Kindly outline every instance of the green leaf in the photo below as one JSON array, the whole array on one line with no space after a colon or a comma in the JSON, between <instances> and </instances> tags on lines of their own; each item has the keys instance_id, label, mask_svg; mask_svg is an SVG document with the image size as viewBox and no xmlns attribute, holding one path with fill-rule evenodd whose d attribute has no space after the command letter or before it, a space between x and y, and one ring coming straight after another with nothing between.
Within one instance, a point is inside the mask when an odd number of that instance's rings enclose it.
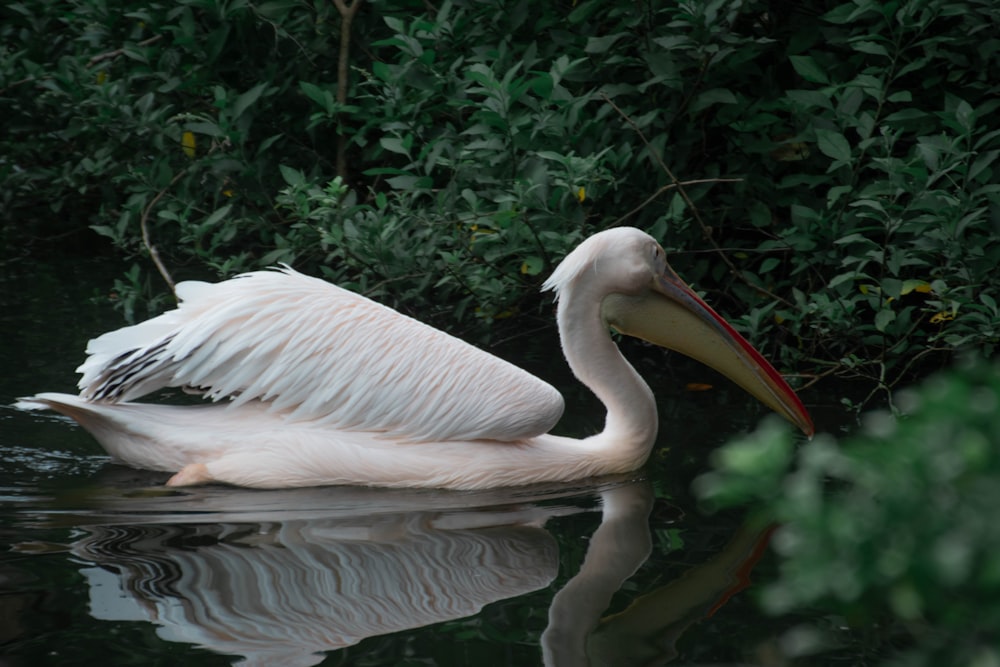
<instances>
[{"instance_id":1,"label":"green leaf","mask_svg":"<svg viewBox=\"0 0 1000 667\"><path fill-rule=\"evenodd\" d=\"M410 157L410 147L412 146L413 138L411 134L404 137L382 137L379 144L388 151Z\"/></svg>"},{"instance_id":2,"label":"green leaf","mask_svg":"<svg viewBox=\"0 0 1000 667\"><path fill-rule=\"evenodd\" d=\"M836 276L830 280L827 286L828 289L831 289L841 284L846 282L855 280L856 275L853 271L849 273L843 273Z\"/></svg>"},{"instance_id":3,"label":"green leaf","mask_svg":"<svg viewBox=\"0 0 1000 667\"><path fill-rule=\"evenodd\" d=\"M527 256L523 261L520 269L520 273L533 276L539 274L545 265L541 257L535 256Z\"/></svg>"},{"instance_id":4,"label":"green leaf","mask_svg":"<svg viewBox=\"0 0 1000 667\"><path fill-rule=\"evenodd\" d=\"M781 261L777 258L773 257L769 257L764 260L761 264L759 271L760 274L764 274L771 271L780 265Z\"/></svg>"},{"instance_id":5,"label":"green leaf","mask_svg":"<svg viewBox=\"0 0 1000 667\"><path fill-rule=\"evenodd\" d=\"M216 138L223 138L226 136L222 129L214 122L204 121L197 122L184 123L184 128L189 130L192 132Z\"/></svg>"},{"instance_id":6,"label":"green leaf","mask_svg":"<svg viewBox=\"0 0 1000 667\"><path fill-rule=\"evenodd\" d=\"M866 40L858 40L851 43L852 48L856 51L873 55L888 57L889 54L885 47L880 44Z\"/></svg>"},{"instance_id":7,"label":"green leaf","mask_svg":"<svg viewBox=\"0 0 1000 667\"><path fill-rule=\"evenodd\" d=\"M723 88L715 88L706 91L698 95L691 106L691 112L695 113L715 104L735 104L738 102L737 98L729 89Z\"/></svg>"},{"instance_id":8,"label":"green leaf","mask_svg":"<svg viewBox=\"0 0 1000 667\"><path fill-rule=\"evenodd\" d=\"M407 174L389 178L386 182L393 188L399 190L408 190L425 189L430 186L431 182L430 177Z\"/></svg>"},{"instance_id":9,"label":"green leaf","mask_svg":"<svg viewBox=\"0 0 1000 667\"><path fill-rule=\"evenodd\" d=\"M283 132L271 136L261 141L257 148L256 154L259 156L263 155L271 146L284 136Z\"/></svg>"},{"instance_id":10,"label":"green leaf","mask_svg":"<svg viewBox=\"0 0 1000 667\"><path fill-rule=\"evenodd\" d=\"M825 70L818 64L812 56L804 55L788 56L796 72L806 80L813 83L828 84L829 80Z\"/></svg>"},{"instance_id":11,"label":"green leaf","mask_svg":"<svg viewBox=\"0 0 1000 667\"><path fill-rule=\"evenodd\" d=\"M584 49L586 53L595 54L601 54L606 52L618 41L624 38L631 36L630 33L622 32L600 37L592 37L588 38L587 43Z\"/></svg>"},{"instance_id":12,"label":"green leaf","mask_svg":"<svg viewBox=\"0 0 1000 667\"><path fill-rule=\"evenodd\" d=\"M897 299L901 297L904 284L901 280L894 278L883 278L880 283L883 295Z\"/></svg>"},{"instance_id":13,"label":"green leaf","mask_svg":"<svg viewBox=\"0 0 1000 667\"><path fill-rule=\"evenodd\" d=\"M851 233L835 240L834 241L835 244L842 245L854 243L859 243L870 246L874 245L873 241L872 241L861 233Z\"/></svg>"},{"instance_id":14,"label":"green leaf","mask_svg":"<svg viewBox=\"0 0 1000 667\"><path fill-rule=\"evenodd\" d=\"M329 89L304 81L300 81L299 84L300 89L307 97L318 105L329 114L333 112L334 106L334 99Z\"/></svg>"},{"instance_id":15,"label":"green leaf","mask_svg":"<svg viewBox=\"0 0 1000 667\"><path fill-rule=\"evenodd\" d=\"M786 91L786 98L808 110L814 108L833 110L833 105L829 95L816 90L790 90Z\"/></svg>"},{"instance_id":16,"label":"green leaf","mask_svg":"<svg viewBox=\"0 0 1000 667\"><path fill-rule=\"evenodd\" d=\"M975 180L977 176L994 163L1000 154L1000 150L991 150L983 153L975 159L969 168L966 178L971 181Z\"/></svg>"},{"instance_id":17,"label":"green leaf","mask_svg":"<svg viewBox=\"0 0 1000 667\"><path fill-rule=\"evenodd\" d=\"M843 135L835 131L820 129L816 129L817 146L822 153L836 160L843 162L850 162L851 158L851 148L849 143Z\"/></svg>"},{"instance_id":18,"label":"green leaf","mask_svg":"<svg viewBox=\"0 0 1000 667\"><path fill-rule=\"evenodd\" d=\"M306 179L304 175L301 171L285 165L279 165L279 170L285 182L290 186L302 186L306 185Z\"/></svg>"},{"instance_id":19,"label":"green leaf","mask_svg":"<svg viewBox=\"0 0 1000 667\"><path fill-rule=\"evenodd\" d=\"M393 31L399 34L406 34L407 31L405 23L399 18L390 16L385 16L383 19L384 23Z\"/></svg>"},{"instance_id":20,"label":"green leaf","mask_svg":"<svg viewBox=\"0 0 1000 667\"><path fill-rule=\"evenodd\" d=\"M604 7L604 0L592 0L581 2L578 4L574 2L574 8L567 17L569 24L578 24L586 21L596 12Z\"/></svg>"},{"instance_id":21,"label":"green leaf","mask_svg":"<svg viewBox=\"0 0 1000 667\"><path fill-rule=\"evenodd\" d=\"M832 208L837 201L846 194L850 193L854 188L850 185L838 185L830 188L827 193L827 204L828 208Z\"/></svg>"},{"instance_id":22,"label":"green leaf","mask_svg":"<svg viewBox=\"0 0 1000 667\"><path fill-rule=\"evenodd\" d=\"M554 86L554 82L552 76L547 73L540 73L539 75L530 80L531 89L536 96L546 100L551 97Z\"/></svg>"},{"instance_id":23,"label":"green leaf","mask_svg":"<svg viewBox=\"0 0 1000 667\"><path fill-rule=\"evenodd\" d=\"M756 200L749 205L748 212L751 224L757 227L766 227L771 225L773 220L773 215L771 209L760 200Z\"/></svg>"},{"instance_id":24,"label":"green leaf","mask_svg":"<svg viewBox=\"0 0 1000 667\"><path fill-rule=\"evenodd\" d=\"M875 326L878 331L884 332L890 323L896 319L896 313L890 309L882 309L875 315Z\"/></svg>"},{"instance_id":25,"label":"green leaf","mask_svg":"<svg viewBox=\"0 0 1000 667\"><path fill-rule=\"evenodd\" d=\"M116 233L114 229L106 225L91 225L91 229L98 234L118 242L120 240L120 236Z\"/></svg>"},{"instance_id":26,"label":"green leaf","mask_svg":"<svg viewBox=\"0 0 1000 667\"><path fill-rule=\"evenodd\" d=\"M375 77L385 82L391 81L394 77L390 66L383 62L379 61L372 62L372 72Z\"/></svg>"},{"instance_id":27,"label":"green leaf","mask_svg":"<svg viewBox=\"0 0 1000 667\"><path fill-rule=\"evenodd\" d=\"M884 118L884 122L888 124L896 123L906 121L922 119L928 116L927 112L916 108L912 108L908 109L904 109L890 114Z\"/></svg>"},{"instance_id":28,"label":"green leaf","mask_svg":"<svg viewBox=\"0 0 1000 667\"><path fill-rule=\"evenodd\" d=\"M289 13L299 6L299 0L272 0L256 5L255 12L264 18L273 21L279 21L285 19Z\"/></svg>"},{"instance_id":29,"label":"green leaf","mask_svg":"<svg viewBox=\"0 0 1000 667\"><path fill-rule=\"evenodd\" d=\"M268 83L260 83L239 96L234 103L231 109L231 114L233 119L237 119L252 105L256 102L267 88Z\"/></svg>"},{"instance_id":30,"label":"green leaf","mask_svg":"<svg viewBox=\"0 0 1000 667\"><path fill-rule=\"evenodd\" d=\"M969 103L965 100L961 100L958 105L955 112L956 119L961 127L967 131L971 131L973 127L975 118L975 113Z\"/></svg>"},{"instance_id":31,"label":"green leaf","mask_svg":"<svg viewBox=\"0 0 1000 667\"><path fill-rule=\"evenodd\" d=\"M232 204L228 204L219 208L207 217L202 224L205 227L211 227L227 216L232 208Z\"/></svg>"}]
</instances>

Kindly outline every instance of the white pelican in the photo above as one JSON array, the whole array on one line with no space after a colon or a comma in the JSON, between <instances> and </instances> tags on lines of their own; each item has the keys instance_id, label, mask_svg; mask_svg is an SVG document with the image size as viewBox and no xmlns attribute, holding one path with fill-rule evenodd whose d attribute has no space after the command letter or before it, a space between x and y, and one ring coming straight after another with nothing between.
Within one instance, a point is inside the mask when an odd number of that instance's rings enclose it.
<instances>
[{"instance_id":1,"label":"white pelican","mask_svg":"<svg viewBox=\"0 0 1000 667\"><path fill-rule=\"evenodd\" d=\"M812 421L799 399L774 368L678 277L666 262L664 250L652 237L634 228L614 228L589 237L565 258L542 287L556 292L558 325L565 357L577 378L592 390L608 409L603 432L581 440L548 434L563 412L563 399L553 387L518 368L464 342L356 294L288 269L254 272L218 283L187 282L177 285L178 308L141 323L104 334L88 343L88 359L79 367L81 395L45 393L20 400L19 407L51 409L75 419L96 438L114 459L135 467L176 473L166 483L175 487L210 482L265 488L339 484L474 489L576 479L637 469L646 461L657 435L658 421L653 393L615 346L608 328L678 351L714 367L810 435ZM191 387L217 402L198 406L173 406L130 402L162 387Z\"/></svg>"}]
</instances>

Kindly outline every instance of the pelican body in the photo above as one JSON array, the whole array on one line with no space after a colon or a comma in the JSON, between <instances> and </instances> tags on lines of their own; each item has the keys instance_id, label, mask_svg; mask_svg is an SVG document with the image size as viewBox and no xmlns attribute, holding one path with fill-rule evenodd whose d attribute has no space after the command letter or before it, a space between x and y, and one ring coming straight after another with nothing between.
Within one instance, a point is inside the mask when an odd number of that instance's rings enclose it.
<instances>
[{"instance_id":1,"label":"pelican body","mask_svg":"<svg viewBox=\"0 0 1000 667\"><path fill-rule=\"evenodd\" d=\"M563 352L575 376L595 393L608 409L604 431L581 440L548 434L563 413L564 400L553 387L526 372L471 345L356 294L286 268L253 272L219 283L187 282L177 285L178 308L141 323L104 334L89 342L86 361L79 367L81 395L44 393L19 401L22 408L48 408L73 418L93 435L114 459L130 466L175 473L166 484L178 486L212 482L263 488L335 485L477 489L579 479L637 469L647 460L657 436L658 420L653 393L613 343L608 328L681 352L712 366L810 435L814 429L806 409L775 369L673 273L658 242L636 228L615 228L591 236L568 255L542 287L557 294L557 318ZM165 387L182 387L202 393L213 402L191 406L138 403L135 399Z\"/></svg>"}]
</instances>

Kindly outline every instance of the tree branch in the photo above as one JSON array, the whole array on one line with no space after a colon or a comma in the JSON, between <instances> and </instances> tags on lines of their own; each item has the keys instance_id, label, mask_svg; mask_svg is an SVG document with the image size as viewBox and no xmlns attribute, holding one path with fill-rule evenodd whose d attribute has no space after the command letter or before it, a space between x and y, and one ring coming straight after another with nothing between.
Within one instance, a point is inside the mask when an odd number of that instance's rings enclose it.
<instances>
[{"instance_id":1,"label":"tree branch","mask_svg":"<svg viewBox=\"0 0 1000 667\"><path fill-rule=\"evenodd\" d=\"M116 58L124 54L124 47L90 57L87 63L87 68L105 60ZM157 42L163 38L163 35L157 35L139 42L135 45L142 47L143 46L148 46Z\"/></svg>"},{"instance_id":2,"label":"tree branch","mask_svg":"<svg viewBox=\"0 0 1000 667\"><path fill-rule=\"evenodd\" d=\"M618 218L613 224L613 226L619 225L626 219L637 213L664 193L672 189L688 185L693 185L709 183L719 183L740 182L744 179L725 179L716 178L712 179L699 179L670 183L661 187L640 204Z\"/></svg>"},{"instance_id":3,"label":"tree branch","mask_svg":"<svg viewBox=\"0 0 1000 667\"><path fill-rule=\"evenodd\" d=\"M352 0L349 4L342 0L333 0L336 7L342 18L338 64L337 101L341 109L347 100L349 62L352 21L365 0ZM347 138L342 127L338 130L336 167L337 175L347 181Z\"/></svg>"},{"instance_id":4,"label":"tree branch","mask_svg":"<svg viewBox=\"0 0 1000 667\"><path fill-rule=\"evenodd\" d=\"M151 211L158 202L169 190L178 181L187 173L186 167L173 176L169 184L156 195L143 210L140 221L141 234L143 244L160 274L163 278L170 288L172 293L176 296L175 282L173 280L159 255L157 248L152 244L148 229L148 218Z\"/></svg>"},{"instance_id":5,"label":"tree branch","mask_svg":"<svg viewBox=\"0 0 1000 667\"><path fill-rule=\"evenodd\" d=\"M753 290L787 306L793 306L791 302L748 280L723 251L713 237L711 229L705 224L693 202L684 189L684 182L679 181L647 139L642 131L630 117L626 114L610 99L606 93L601 92L601 97L632 127L646 147L655 161L671 181L670 187L676 187L678 192L691 211L692 215L702 229L704 238L711 243L717 254L726 264L729 268L731 273ZM658 192L653 196L658 196Z\"/></svg>"}]
</instances>

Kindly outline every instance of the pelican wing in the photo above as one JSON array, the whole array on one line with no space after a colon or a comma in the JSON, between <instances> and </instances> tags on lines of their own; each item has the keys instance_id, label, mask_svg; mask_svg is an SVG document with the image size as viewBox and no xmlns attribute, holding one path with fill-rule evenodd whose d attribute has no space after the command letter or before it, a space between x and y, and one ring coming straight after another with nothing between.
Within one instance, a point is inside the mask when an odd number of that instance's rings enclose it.
<instances>
[{"instance_id":1,"label":"pelican wing","mask_svg":"<svg viewBox=\"0 0 1000 667\"><path fill-rule=\"evenodd\" d=\"M180 307L145 322L105 334L89 342L87 360L79 367L81 395L91 400L127 401L163 387L194 387L213 400L230 399L233 407L257 399L297 420L314 421L347 430L372 431L412 441L493 439L512 442L547 432L561 416L564 401L554 388L520 369L462 341L354 293L288 269L250 273L221 283L184 282L177 286Z\"/></svg>"}]
</instances>

